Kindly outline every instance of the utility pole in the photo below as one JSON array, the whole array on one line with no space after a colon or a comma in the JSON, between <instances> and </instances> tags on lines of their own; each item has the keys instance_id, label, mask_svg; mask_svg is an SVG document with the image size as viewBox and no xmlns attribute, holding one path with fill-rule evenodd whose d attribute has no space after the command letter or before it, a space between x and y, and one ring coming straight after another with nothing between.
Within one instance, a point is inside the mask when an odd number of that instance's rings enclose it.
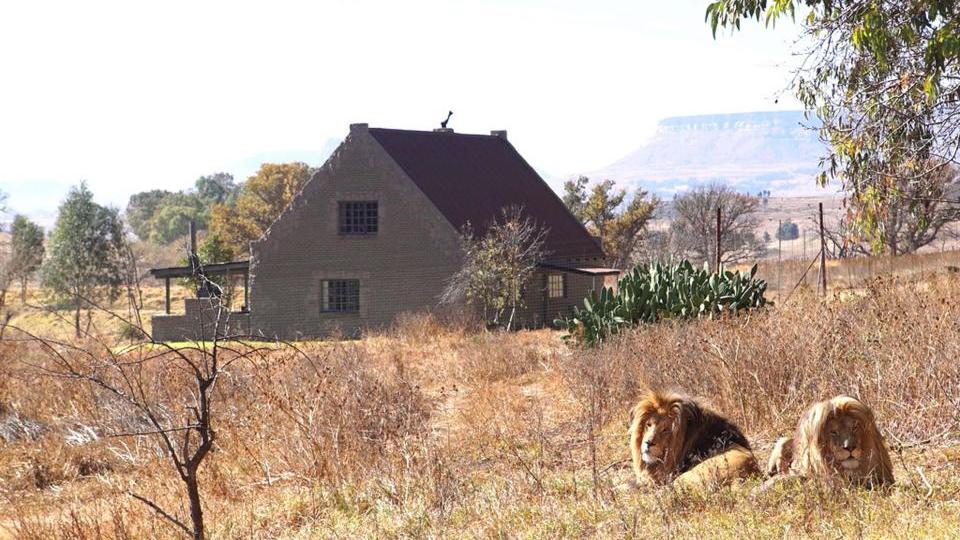
<instances>
[{"instance_id":1,"label":"utility pole","mask_svg":"<svg viewBox=\"0 0 960 540\"><path fill-rule=\"evenodd\" d=\"M720 274L721 268L721 209L719 205L716 209L716 272Z\"/></svg>"},{"instance_id":2,"label":"utility pole","mask_svg":"<svg viewBox=\"0 0 960 540\"><path fill-rule=\"evenodd\" d=\"M782 228L782 220L778 220L778 226L776 235L778 240L778 282L777 286L778 292L778 300L782 293L782 238L780 232Z\"/></svg>"}]
</instances>

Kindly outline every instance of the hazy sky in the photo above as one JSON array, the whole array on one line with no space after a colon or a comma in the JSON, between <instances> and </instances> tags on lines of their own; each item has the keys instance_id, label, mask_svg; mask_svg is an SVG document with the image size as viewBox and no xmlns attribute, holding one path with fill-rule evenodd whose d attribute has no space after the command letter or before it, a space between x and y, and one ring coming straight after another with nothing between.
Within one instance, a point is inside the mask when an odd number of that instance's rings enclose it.
<instances>
[{"instance_id":1,"label":"hazy sky","mask_svg":"<svg viewBox=\"0 0 960 540\"><path fill-rule=\"evenodd\" d=\"M771 32L751 24L740 34L713 39L703 17L707 0L472 1L452 0L269 2L51 2L34 0L0 3L0 189L11 194L9 205L25 211L42 204L53 211L68 186L86 178L99 200L122 206L132 192L153 188L181 189L203 174L224 170L244 179L258 156L318 152L330 138L342 138L353 121L377 126L431 130L452 109L451 127L463 133L507 129L511 140L536 168L557 175L600 168L639 146L662 117L694 114L797 109L788 91L773 103L789 79L789 47L796 30L785 26Z\"/></svg>"}]
</instances>

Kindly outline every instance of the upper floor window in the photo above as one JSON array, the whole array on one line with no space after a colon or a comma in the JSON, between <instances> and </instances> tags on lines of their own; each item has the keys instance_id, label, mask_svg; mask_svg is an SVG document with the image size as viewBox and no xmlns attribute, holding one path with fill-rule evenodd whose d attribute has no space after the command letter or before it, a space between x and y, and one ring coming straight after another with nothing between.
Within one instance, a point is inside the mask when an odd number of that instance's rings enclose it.
<instances>
[{"instance_id":1,"label":"upper floor window","mask_svg":"<svg viewBox=\"0 0 960 540\"><path fill-rule=\"evenodd\" d=\"M562 274L548 274L548 298L563 298L566 296L565 285L565 276Z\"/></svg>"},{"instance_id":2,"label":"upper floor window","mask_svg":"<svg viewBox=\"0 0 960 540\"><path fill-rule=\"evenodd\" d=\"M339 234L348 235L370 235L378 233L378 203L375 201L340 201L338 204L338 228Z\"/></svg>"}]
</instances>

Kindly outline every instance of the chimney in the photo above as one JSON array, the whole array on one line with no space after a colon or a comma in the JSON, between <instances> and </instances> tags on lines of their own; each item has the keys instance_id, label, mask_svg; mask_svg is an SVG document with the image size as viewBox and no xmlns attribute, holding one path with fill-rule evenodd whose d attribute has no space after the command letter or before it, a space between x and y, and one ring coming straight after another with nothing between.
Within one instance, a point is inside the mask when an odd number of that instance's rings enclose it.
<instances>
[{"instance_id":1,"label":"chimney","mask_svg":"<svg viewBox=\"0 0 960 540\"><path fill-rule=\"evenodd\" d=\"M432 130L435 133L454 133L454 130L451 128L436 128Z\"/></svg>"},{"instance_id":2,"label":"chimney","mask_svg":"<svg viewBox=\"0 0 960 540\"><path fill-rule=\"evenodd\" d=\"M498 137L506 141L508 140L507 134L507 130L494 130L490 132L491 137L492 136Z\"/></svg>"},{"instance_id":3,"label":"chimney","mask_svg":"<svg viewBox=\"0 0 960 540\"><path fill-rule=\"evenodd\" d=\"M350 125L350 133L353 134L366 133L369 127L367 123L354 123Z\"/></svg>"}]
</instances>

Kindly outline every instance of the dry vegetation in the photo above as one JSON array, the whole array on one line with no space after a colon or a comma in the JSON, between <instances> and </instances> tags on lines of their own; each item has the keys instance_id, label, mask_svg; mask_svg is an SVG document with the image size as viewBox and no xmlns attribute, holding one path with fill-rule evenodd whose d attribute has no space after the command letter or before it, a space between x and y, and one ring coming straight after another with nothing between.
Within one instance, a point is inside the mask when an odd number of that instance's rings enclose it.
<instances>
[{"instance_id":1,"label":"dry vegetation","mask_svg":"<svg viewBox=\"0 0 960 540\"><path fill-rule=\"evenodd\" d=\"M951 271L960 273L960 251L911 253L894 257L886 256L858 257L827 260L828 289L835 290L860 289L879 277L895 275L902 280L922 281L929 277ZM796 288L805 287L816 289L818 276L818 252L811 251L807 259L803 260L795 258L779 262L768 258L758 264L758 276L768 282L769 290L774 291L773 300L784 297Z\"/></svg>"},{"instance_id":2,"label":"dry vegetation","mask_svg":"<svg viewBox=\"0 0 960 540\"><path fill-rule=\"evenodd\" d=\"M359 341L272 347L232 364L214 391L215 448L201 469L201 486L211 538L507 537L885 537L958 536L960 518L960 275L941 273L924 281L874 280L859 294L820 299L803 290L773 309L733 319L659 325L627 333L598 351L568 349L556 332L483 333L412 315L391 331ZM176 537L179 532L125 492L135 490L186 517L181 485L153 437L112 436L142 429L142 419L103 392L82 382L43 375L51 360L35 343L6 341L0 351L0 535L25 538ZM807 403L842 392L858 396L874 408L894 455L897 483L890 492L840 491L795 486L753 498L749 491L759 480L706 496L663 490L636 492L619 486L631 476L626 443L628 408L647 385L667 386L705 397L739 423L764 459L774 438L790 429ZM174 413L189 398L183 375L150 361L141 365L151 393Z\"/></svg>"}]
</instances>

